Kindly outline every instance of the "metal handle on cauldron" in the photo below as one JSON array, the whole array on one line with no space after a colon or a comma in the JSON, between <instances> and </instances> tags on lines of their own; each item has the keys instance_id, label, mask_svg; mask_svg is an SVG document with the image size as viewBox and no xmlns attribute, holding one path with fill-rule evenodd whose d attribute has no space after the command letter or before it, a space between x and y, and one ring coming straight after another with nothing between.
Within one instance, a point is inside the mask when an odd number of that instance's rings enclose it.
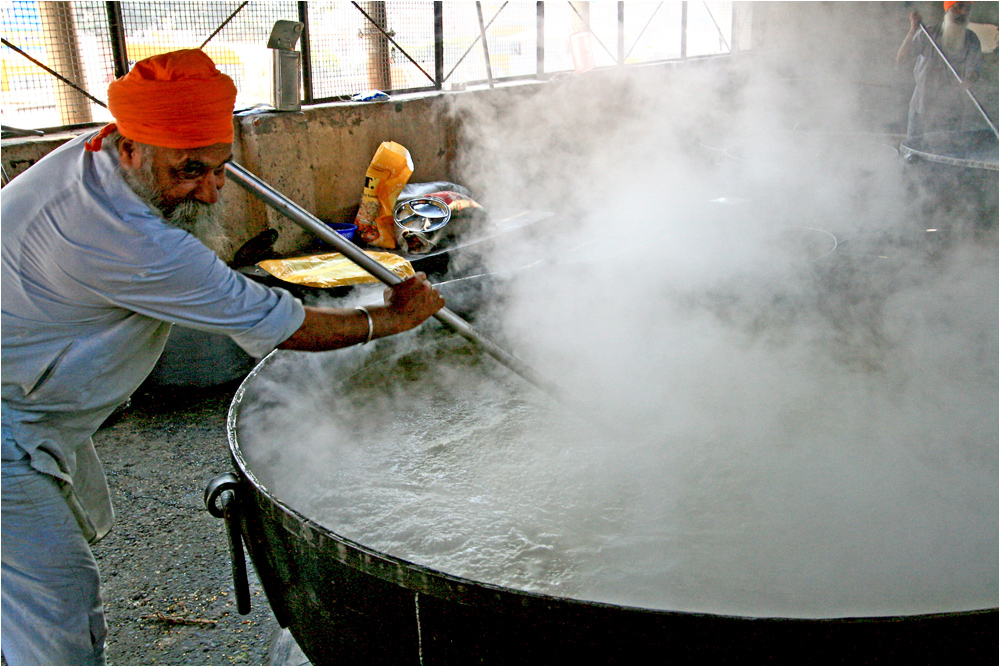
<instances>
[{"instance_id":1,"label":"metal handle on cauldron","mask_svg":"<svg viewBox=\"0 0 1000 667\"><path fill-rule=\"evenodd\" d=\"M358 246L334 231L313 215L238 164L230 162L226 164L228 173L234 182L302 227L333 246L346 257L388 286L395 286L404 280L368 255ZM468 322L444 307L433 316L450 327L458 334L477 345L485 352L522 377L559 400L565 400L558 388L540 377L532 368L474 330Z\"/></svg>"},{"instance_id":2,"label":"metal handle on cauldron","mask_svg":"<svg viewBox=\"0 0 1000 667\"><path fill-rule=\"evenodd\" d=\"M239 486L239 479L231 473L226 473L211 480L205 489L205 503L209 513L216 517L225 519L229 543L237 609L242 616L250 613L251 605L245 557L242 542L242 534L237 515L238 511L238 504L237 490Z\"/></svg>"},{"instance_id":3,"label":"metal handle on cauldron","mask_svg":"<svg viewBox=\"0 0 1000 667\"><path fill-rule=\"evenodd\" d=\"M963 80L924 25L921 22L919 25L925 36L944 62L949 70L961 85ZM969 88L963 88L977 109L986 121L995 136L999 137L997 128L975 96Z\"/></svg>"}]
</instances>

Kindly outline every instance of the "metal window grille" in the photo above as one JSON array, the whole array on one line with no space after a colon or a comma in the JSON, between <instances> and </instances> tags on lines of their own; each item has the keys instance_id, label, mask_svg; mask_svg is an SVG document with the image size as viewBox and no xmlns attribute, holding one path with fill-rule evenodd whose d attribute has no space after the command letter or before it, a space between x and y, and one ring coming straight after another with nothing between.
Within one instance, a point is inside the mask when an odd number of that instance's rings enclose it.
<instances>
[{"instance_id":1,"label":"metal window grille","mask_svg":"<svg viewBox=\"0 0 1000 667\"><path fill-rule=\"evenodd\" d=\"M682 12L683 6L679 3L643 3L642 7L629 8L624 17L625 64L654 62L681 58L683 54L682 47L682 31L675 26L682 26Z\"/></svg>"},{"instance_id":2,"label":"metal window grille","mask_svg":"<svg viewBox=\"0 0 1000 667\"><path fill-rule=\"evenodd\" d=\"M459 86L496 79L508 79L539 75L537 52L538 16L536 3L518 2L481 2L482 24L487 37L484 51L480 28L479 13L475 4L467 2L445 2L443 7L444 21L444 52L446 84ZM488 52L490 67L488 72L486 65Z\"/></svg>"},{"instance_id":3,"label":"metal window grille","mask_svg":"<svg viewBox=\"0 0 1000 667\"><path fill-rule=\"evenodd\" d=\"M103 3L29 2L15 1L2 6L2 32L4 41L19 46L25 55L18 53L3 44L0 76L2 91L2 121L4 125L20 125L28 127L46 127L72 125L100 121L108 117L104 110L78 91L73 85L83 90L100 90L114 77ZM66 81L55 78L32 60L43 62L63 75Z\"/></svg>"},{"instance_id":4,"label":"metal window grille","mask_svg":"<svg viewBox=\"0 0 1000 667\"><path fill-rule=\"evenodd\" d=\"M691 57L729 53L732 40L732 2L701 2L699 3L689 3L687 18L687 49L686 56Z\"/></svg>"},{"instance_id":5,"label":"metal window grille","mask_svg":"<svg viewBox=\"0 0 1000 667\"><path fill-rule=\"evenodd\" d=\"M0 76L2 121L5 128L62 128L105 122L111 118L103 104L108 83L145 57L181 48L203 48L234 81L238 89L237 110L273 101L272 51L265 45L277 20L301 21L306 28L297 47L302 53L301 99L307 104L340 100L374 89L389 93L452 88L573 71L728 53L749 47L749 2L529 2L522 0L481 2L402 0L345 2L277 0L87 2L69 1L9 0L0 6L2 37Z\"/></svg>"},{"instance_id":6,"label":"metal window grille","mask_svg":"<svg viewBox=\"0 0 1000 667\"><path fill-rule=\"evenodd\" d=\"M266 46L272 26L279 20L298 21L298 3L290 0L277 0L269 2L138 2L100 3L120 6L128 66L148 57L177 49L201 47L213 60L218 68L232 78L238 90L236 109L247 108L271 99L272 65L270 50Z\"/></svg>"},{"instance_id":7,"label":"metal window grille","mask_svg":"<svg viewBox=\"0 0 1000 667\"><path fill-rule=\"evenodd\" d=\"M308 9L309 28L308 32L310 55L309 64L312 80L311 100L332 100L374 88L381 89L389 87L371 83L384 80L387 73L378 52L384 51L383 44L388 43L384 36L349 2L309 2ZM376 12L375 19L382 18L384 28L384 13ZM363 8L372 3L362 3Z\"/></svg>"}]
</instances>

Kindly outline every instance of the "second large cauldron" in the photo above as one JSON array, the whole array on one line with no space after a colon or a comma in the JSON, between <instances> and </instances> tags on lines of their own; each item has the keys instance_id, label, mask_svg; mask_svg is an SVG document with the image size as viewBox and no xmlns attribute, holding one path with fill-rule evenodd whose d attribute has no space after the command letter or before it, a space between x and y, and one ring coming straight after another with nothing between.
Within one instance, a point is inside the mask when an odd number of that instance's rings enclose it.
<instances>
[{"instance_id":1,"label":"second large cauldron","mask_svg":"<svg viewBox=\"0 0 1000 667\"><path fill-rule=\"evenodd\" d=\"M966 227L975 230L996 230L998 215L998 144L996 135L989 130L969 130L971 131L933 132L904 142L900 147L900 151L916 184L929 195L924 206L924 219L928 224L939 228Z\"/></svg>"}]
</instances>

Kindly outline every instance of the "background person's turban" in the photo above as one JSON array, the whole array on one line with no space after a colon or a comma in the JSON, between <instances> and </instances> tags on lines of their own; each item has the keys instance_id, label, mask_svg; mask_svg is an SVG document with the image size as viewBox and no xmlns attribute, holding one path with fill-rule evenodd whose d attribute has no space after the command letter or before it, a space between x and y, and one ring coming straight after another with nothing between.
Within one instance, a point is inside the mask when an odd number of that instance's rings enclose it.
<instances>
[{"instance_id":1,"label":"background person's turban","mask_svg":"<svg viewBox=\"0 0 1000 667\"><path fill-rule=\"evenodd\" d=\"M219 71L212 60L200 49L188 49L158 55L137 62L128 74L112 82L108 89L108 107L115 121L100 132L87 146L93 150L99 150L103 138L116 128L125 137L144 144L177 149L197 148L220 143L231 143L233 139L233 111L237 90L231 78Z\"/></svg>"}]
</instances>

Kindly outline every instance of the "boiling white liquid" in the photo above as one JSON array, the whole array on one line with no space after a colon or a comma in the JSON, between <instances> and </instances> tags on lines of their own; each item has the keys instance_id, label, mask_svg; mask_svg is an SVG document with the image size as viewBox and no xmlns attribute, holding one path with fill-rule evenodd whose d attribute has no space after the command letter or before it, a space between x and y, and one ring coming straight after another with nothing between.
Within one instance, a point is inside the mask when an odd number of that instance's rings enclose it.
<instances>
[{"instance_id":1,"label":"boiling white liquid","mask_svg":"<svg viewBox=\"0 0 1000 667\"><path fill-rule=\"evenodd\" d=\"M364 350L282 357L249 388L240 417L239 438L250 467L273 494L337 534L376 550L458 576L529 591L648 608L758 616L803 617L871 616L967 610L997 606L997 376L995 307L981 312L979 280L996 274L995 264L947 289L953 301L929 306L925 298L939 283L898 295L886 302L885 347L873 352L862 335L839 347L792 335L760 343L735 328L706 329L701 315L673 323L670 338L695 341L681 357L644 350L640 364L620 366L637 378L638 398L622 397L615 382L599 376L566 388L572 394L605 396L582 410L566 409L487 358L472 355L460 340L425 341L423 351L362 366ZM331 386L331 373L343 378L352 362L362 368L341 386Z\"/></svg>"}]
</instances>

